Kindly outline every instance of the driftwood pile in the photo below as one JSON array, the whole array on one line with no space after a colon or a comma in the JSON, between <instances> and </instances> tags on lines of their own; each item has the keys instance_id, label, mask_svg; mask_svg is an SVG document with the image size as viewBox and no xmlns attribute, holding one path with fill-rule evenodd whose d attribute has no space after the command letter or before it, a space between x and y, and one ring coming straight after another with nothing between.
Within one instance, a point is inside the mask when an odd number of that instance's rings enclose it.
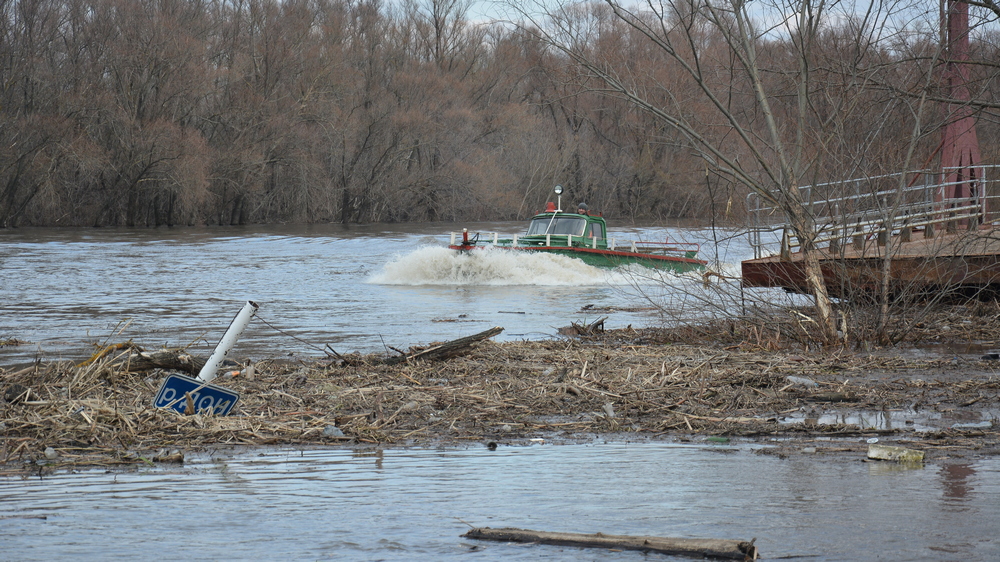
<instances>
[{"instance_id":1,"label":"driftwood pile","mask_svg":"<svg viewBox=\"0 0 1000 562\"><path fill-rule=\"evenodd\" d=\"M127 343L108 347L81 364L53 363L8 370L0 368L0 436L0 461L9 470L38 470L39 463L56 467L83 464L132 464L179 457L174 453L217 446L354 443L520 443L535 438L577 440L617 432L636 437L692 439L696 436L867 436L906 432L906 428L880 431L848 424L817 425L780 423L785 415L829 408L872 410L916 407L932 409L996 409L1000 377L967 374L947 361L841 353L814 355L651 342L647 334L618 332L597 341L494 342L482 337L463 348L465 354L434 361L416 350L399 360L353 354L304 364L262 360L251 369L233 368L214 382L238 392L242 398L230 416L184 415L151 407L153 397L168 371L196 372L200 359L173 351L144 352ZM998 448L996 427L910 435L925 441L922 448L974 446L986 451ZM864 450L863 439L844 446ZM996 362L975 366L982 372Z\"/></svg>"}]
</instances>

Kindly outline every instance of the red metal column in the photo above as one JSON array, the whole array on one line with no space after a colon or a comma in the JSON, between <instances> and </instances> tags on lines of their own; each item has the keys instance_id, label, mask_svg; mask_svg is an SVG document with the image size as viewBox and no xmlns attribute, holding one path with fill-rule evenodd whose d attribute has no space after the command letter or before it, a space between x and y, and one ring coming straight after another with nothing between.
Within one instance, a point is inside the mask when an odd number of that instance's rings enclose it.
<instances>
[{"instance_id":1,"label":"red metal column","mask_svg":"<svg viewBox=\"0 0 1000 562\"><path fill-rule=\"evenodd\" d=\"M948 206L954 206L976 202L981 204L981 222L985 220L986 203L980 182L983 172L973 112L969 104L971 97L968 87L969 73L967 63L969 50L968 5L963 1L945 0L944 25L947 36L947 51L944 58L942 77L944 90L949 99L943 106L945 114L941 153L942 181L947 185L939 197L945 199L961 199Z\"/></svg>"}]
</instances>

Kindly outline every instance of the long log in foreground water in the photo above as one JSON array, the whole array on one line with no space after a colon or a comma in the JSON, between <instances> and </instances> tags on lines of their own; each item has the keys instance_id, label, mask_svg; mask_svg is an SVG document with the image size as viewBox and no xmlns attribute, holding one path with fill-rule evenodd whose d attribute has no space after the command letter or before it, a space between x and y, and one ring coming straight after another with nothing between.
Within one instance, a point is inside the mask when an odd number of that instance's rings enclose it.
<instances>
[{"instance_id":1,"label":"long log in foreground water","mask_svg":"<svg viewBox=\"0 0 1000 562\"><path fill-rule=\"evenodd\" d=\"M462 535L465 538L511 542L536 543L556 545L645 551L674 555L723 558L745 560L756 560L758 554L753 540L749 541L709 539L669 538L664 537L609 535L600 533L592 534L545 532L514 528L493 529L489 528L475 528Z\"/></svg>"}]
</instances>

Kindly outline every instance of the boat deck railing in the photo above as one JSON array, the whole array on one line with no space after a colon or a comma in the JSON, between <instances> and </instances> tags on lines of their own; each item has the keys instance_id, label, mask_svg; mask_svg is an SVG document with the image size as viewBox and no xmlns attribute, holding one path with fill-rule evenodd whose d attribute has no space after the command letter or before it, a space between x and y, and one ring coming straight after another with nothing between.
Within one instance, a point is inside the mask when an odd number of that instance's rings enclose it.
<instances>
[{"instance_id":1,"label":"boat deck railing","mask_svg":"<svg viewBox=\"0 0 1000 562\"><path fill-rule=\"evenodd\" d=\"M481 232L470 237L470 245L491 246L507 248L556 247L562 248L575 247L655 255L674 255L681 254L687 257L696 256L701 246L696 243L670 242L654 242L639 240L625 240L620 242L614 238L603 238L566 234L524 235L503 235L497 232ZM450 245L455 246L463 241L465 232L450 232Z\"/></svg>"},{"instance_id":2,"label":"boat deck railing","mask_svg":"<svg viewBox=\"0 0 1000 562\"><path fill-rule=\"evenodd\" d=\"M813 225L813 244L818 247L827 244L834 252L843 245L852 244L860 250L870 238L883 246L890 235L898 235L908 241L913 231L922 231L925 237L932 238L940 228L953 233L962 228L972 230L994 221L987 209L1000 209L1000 197L986 194L998 191L1000 180L987 178L987 174L1000 177L1000 166L976 166L979 173L972 195L962 198L944 198L948 188L959 185L969 185L970 181L948 182L940 181L949 171L934 173L924 170L811 185L799 188L803 204ZM802 246L787 222L772 222L774 218L785 216L777 206L766 202L757 194L751 194L747 200L750 221L749 238L756 259L773 253L773 242L764 242L764 234L779 234L781 255L787 255Z\"/></svg>"},{"instance_id":3,"label":"boat deck railing","mask_svg":"<svg viewBox=\"0 0 1000 562\"><path fill-rule=\"evenodd\" d=\"M679 253L683 253L688 257L694 257L700 250L700 245L696 243L661 242L631 241L628 251L634 253L638 253L656 255L670 255Z\"/></svg>"}]
</instances>

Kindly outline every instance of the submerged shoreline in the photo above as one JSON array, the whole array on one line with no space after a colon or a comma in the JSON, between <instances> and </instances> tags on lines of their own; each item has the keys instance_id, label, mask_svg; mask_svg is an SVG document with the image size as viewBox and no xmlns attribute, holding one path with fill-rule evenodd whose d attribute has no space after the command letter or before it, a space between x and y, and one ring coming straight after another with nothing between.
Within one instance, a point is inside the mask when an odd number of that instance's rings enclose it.
<instances>
[{"instance_id":1,"label":"submerged shoreline","mask_svg":"<svg viewBox=\"0 0 1000 562\"><path fill-rule=\"evenodd\" d=\"M481 342L464 355L443 360L388 364L378 355L354 355L310 361L265 360L237 375L216 380L242 396L230 416L185 415L151 406L166 370L135 368L113 352L90 364L40 363L17 369L0 368L1 471L25 474L87 466L125 467L180 462L186 453L229 447L503 446L547 442L580 443L596 439L719 443L753 442L769 444L757 452L776 455L823 454L864 459L870 439L925 452L925 463L1000 454L1000 380L997 361L843 352L804 353L739 345L675 343L665 331L614 330L593 338L532 342Z\"/></svg>"}]
</instances>

